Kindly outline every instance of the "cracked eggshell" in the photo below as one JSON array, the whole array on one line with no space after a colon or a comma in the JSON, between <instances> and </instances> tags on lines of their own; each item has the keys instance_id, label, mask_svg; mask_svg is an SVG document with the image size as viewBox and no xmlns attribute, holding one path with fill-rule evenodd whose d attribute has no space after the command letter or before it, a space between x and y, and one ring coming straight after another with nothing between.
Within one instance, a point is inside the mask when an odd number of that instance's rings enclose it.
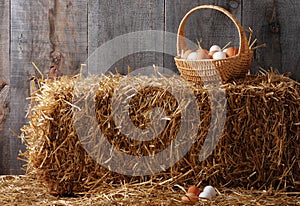
<instances>
[{"instance_id":1,"label":"cracked eggshell","mask_svg":"<svg viewBox=\"0 0 300 206\"><path fill-rule=\"evenodd\" d=\"M216 197L216 192L214 188L215 187L210 186L206 186L203 190L204 191L200 193L199 196L201 198L212 200L213 199Z\"/></svg>"},{"instance_id":2,"label":"cracked eggshell","mask_svg":"<svg viewBox=\"0 0 300 206\"><path fill-rule=\"evenodd\" d=\"M198 200L198 196L194 194L190 193L186 193L185 196L182 197L181 201L185 203L196 203Z\"/></svg>"}]
</instances>

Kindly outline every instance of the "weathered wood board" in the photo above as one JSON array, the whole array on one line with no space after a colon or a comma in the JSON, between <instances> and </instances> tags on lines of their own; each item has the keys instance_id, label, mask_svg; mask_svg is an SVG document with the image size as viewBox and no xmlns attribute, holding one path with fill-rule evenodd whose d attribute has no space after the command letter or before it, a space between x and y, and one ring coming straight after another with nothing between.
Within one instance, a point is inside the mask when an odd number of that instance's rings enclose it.
<instances>
[{"instance_id":1,"label":"weathered wood board","mask_svg":"<svg viewBox=\"0 0 300 206\"><path fill-rule=\"evenodd\" d=\"M99 70L95 69L92 69L92 73L109 70L115 72L116 67L119 73L126 74L128 66L130 66L132 71L141 68L151 66L154 64L162 66L163 58L161 54L149 51L142 51L142 44L147 43L147 39L140 39L143 34L139 34L137 33L146 30L164 30L164 1L158 0L151 0L147 1L143 0L133 1L122 0L102 1L93 0L89 1L88 26L88 47L89 57L95 59L94 55L99 56L98 60ZM154 45L149 45L149 48L152 48L163 51L163 44L158 44ZM107 52L108 54L106 58L104 58L98 54L102 52L103 48L109 48ZM106 63L114 59L110 57L117 54L116 53L120 54L121 58L117 58L113 61L113 65ZM158 38L158 42L163 42L163 35ZM108 42L112 44L109 46L102 46ZM131 50L137 50L138 53L130 53ZM121 40L119 44L115 39L120 38ZM154 36L149 32L149 38ZM89 71L93 65L89 64ZM110 56L109 51L114 51ZM126 35L129 33L135 33L133 34ZM137 38L133 39L132 40L133 36ZM152 68L147 68L152 70Z\"/></svg>"},{"instance_id":2,"label":"weathered wood board","mask_svg":"<svg viewBox=\"0 0 300 206\"><path fill-rule=\"evenodd\" d=\"M11 66L10 71L10 78L11 96L10 107L11 109L9 117L9 129L16 133L11 135L10 136L10 145L9 149L10 153L10 174L17 174L21 172L20 168L24 162L18 161L17 158L20 151L24 151L25 147L21 144L21 140L17 138L15 134L19 134L20 129L26 121L26 109L28 109L28 101L25 100L29 96L30 86L30 79L35 73L31 62L34 61L41 67L40 62L47 62L47 42L45 35L47 35L47 30L45 30L46 26L43 24L37 24L36 19L40 19L39 16L43 16L42 13L44 7L37 2L35 3L42 8L37 10L35 7L32 7L32 2L27 1L25 2L13 1L11 4L11 37L10 62ZM44 38L45 42L42 41L38 38Z\"/></svg>"},{"instance_id":3,"label":"weathered wood board","mask_svg":"<svg viewBox=\"0 0 300 206\"><path fill-rule=\"evenodd\" d=\"M58 73L68 75L78 73L80 66L85 60L87 57L87 36L88 30L87 23L87 1L79 0L71 1L55 0L47 12L48 17L49 31L49 38L51 46L51 50L50 54L51 60L51 66L52 66L58 63L59 65L58 69ZM59 62L55 62L58 53L61 59Z\"/></svg>"},{"instance_id":4,"label":"weathered wood board","mask_svg":"<svg viewBox=\"0 0 300 206\"><path fill-rule=\"evenodd\" d=\"M62 56L60 72L66 74L73 74L79 70L80 64L87 57L87 38L86 1L80 1L66 2L58 0L54 1L34 1L36 2L27 1L21 2L11 1L11 23L10 32L11 36L10 63L10 77L11 97L10 105L11 111L9 117L9 128L17 134L20 134L20 129L26 122L26 112L29 102L25 99L30 96L30 79L34 76L41 77L37 71L33 68L32 61L36 64L39 69L46 77L50 66L54 63L51 54L58 51ZM16 174L21 172L20 167L24 162L16 160L20 151L24 150L24 147L20 140L14 134L10 134L10 145L7 149L10 153L10 174Z\"/></svg>"},{"instance_id":5,"label":"weathered wood board","mask_svg":"<svg viewBox=\"0 0 300 206\"><path fill-rule=\"evenodd\" d=\"M267 69L271 67L277 69L281 72L291 72L293 78L299 81L300 79L300 56L297 51L300 46L300 42L298 38L300 30L300 2L296 0L268 0L264 1L243 1L243 25L246 27L251 27L255 32L256 37L258 38L260 43L265 43L268 45L264 48L257 50L254 61L254 70L256 70L260 67Z\"/></svg>"},{"instance_id":6,"label":"weathered wood board","mask_svg":"<svg viewBox=\"0 0 300 206\"><path fill-rule=\"evenodd\" d=\"M9 165L9 135L7 129L6 129L8 124L7 117L9 110L8 106L9 100L9 62L9 46L10 48L9 39L9 10L9 1L0 1L0 59L0 80L1 88L2 92L5 84L6 86L7 94L6 98L0 95L0 117L1 115L0 124L0 174L9 174L9 167L6 166ZM1 90L0 93L1 95Z\"/></svg>"},{"instance_id":7,"label":"weathered wood board","mask_svg":"<svg viewBox=\"0 0 300 206\"><path fill-rule=\"evenodd\" d=\"M114 61L108 66L112 72L116 67L120 73L126 74L128 65L133 70L146 67L144 71L151 73L153 64L166 68L178 73L174 63L174 57L169 53L176 54L176 38L168 38L170 34L176 35L180 21L188 11L198 5L209 4L219 5L230 11L246 29L250 26L254 32L254 37L258 39L257 44L266 43L268 47L259 49L255 53L251 70L256 73L260 67L267 70L271 67L282 72L291 72L294 79L300 81L300 56L298 52L300 45L298 38L300 31L300 0L255 0L251 1L245 0L146 0L129 1L121 0L92 0L88 1L78 0L62 1L64 0L44 1L0 1L0 81L7 83L7 100L6 109L7 115L0 133L0 174L15 174L22 173L20 166L24 163L17 160L19 150L24 150L24 146L16 136L27 120L25 116L29 101L25 100L30 94L30 80L32 76L41 76L32 66L33 61L46 77L50 67L55 67L57 74L64 74L68 75L78 73L81 64L100 50L103 45L113 41L117 38L121 38L121 44L111 45L103 62L101 58L94 65L96 69L86 68L87 71L98 72L109 69L100 64L110 59ZM201 10L192 14L185 25L186 37L193 41L202 39L202 46L206 48L215 43L225 45L228 41L232 41L232 45L238 46L238 33L233 23L220 12L209 10ZM165 35L158 35L157 40L148 45L149 41L155 34L150 32L149 39L141 39L145 36L139 33L148 30L166 31ZM136 38L128 40L126 35L131 32L138 33ZM110 54L111 50L123 55L117 59L112 58L115 53ZM138 48L138 53L127 53L132 48ZM145 46L151 47L153 51L142 51Z\"/></svg>"}]
</instances>

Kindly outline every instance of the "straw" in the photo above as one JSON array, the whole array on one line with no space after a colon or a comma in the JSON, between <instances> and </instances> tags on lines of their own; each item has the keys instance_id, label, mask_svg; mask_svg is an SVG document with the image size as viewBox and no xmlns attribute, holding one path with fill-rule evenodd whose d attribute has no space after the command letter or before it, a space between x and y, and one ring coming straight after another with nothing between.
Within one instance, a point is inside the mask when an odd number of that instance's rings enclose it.
<instances>
[{"instance_id":1,"label":"straw","mask_svg":"<svg viewBox=\"0 0 300 206\"><path fill-rule=\"evenodd\" d=\"M47 187L50 192L60 195L69 195L90 191L109 183L116 184L123 183L127 185L148 183L168 187L178 184L185 187L190 184L201 185L208 184L235 188L240 187L245 189L272 190L279 192L286 192L299 191L300 117L300 84L287 77L271 71L257 75L251 75L237 81L228 83L222 86L226 90L227 106L227 115L222 137L214 151L206 160L199 162L198 158L205 138L209 129L216 130L218 125L210 124L211 116L211 106L207 89L201 87L193 88L197 101L201 118L200 125L190 125L198 128L197 140L187 154L173 166L165 171L147 177L134 177L123 175L110 171L98 164L83 148L74 128L73 109L75 109L73 100L74 86L77 81L78 77L62 77L56 81L45 80L41 81L41 88L37 88L30 98L31 102L28 118L29 122L22 129L21 137L26 145L27 149L23 155L27 162L25 166L28 174L32 174ZM95 105L99 127L110 143L118 150L130 155L152 155L164 149L172 142L180 125L180 112L177 107L182 102L176 102L170 92L157 88L143 88L135 96L131 96L131 104L129 111L131 121L142 128L150 124L149 110L157 106L161 107L167 114L168 127L152 141L146 141L142 142L127 138L115 126L112 116L111 99L117 86L124 77L120 75L103 76L83 79L81 84L76 86L86 91L83 98L90 98L91 92L91 87L97 88ZM149 77L140 75L130 77L142 82L160 82L162 77ZM166 85L172 88L178 88L177 77L163 77ZM132 90L130 78L127 83L129 90ZM214 107L223 107L222 102L218 102ZM81 126L89 130L89 124ZM116 99L116 104L121 100ZM220 93L216 90L216 96ZM124 160L120 159L120 165Z\"/></svg>"},{"instance_id":2,"label":"straw","mask_svg":"<svg viewBox=\"0 0 300 206\"><path fill-rule=\"evenodd\" d=\"M156 185L149 185L138 186L127 184L111 184L103 183L98 189L88 193L84 193L76 194L72 197L56 197L48 193L47 189L33 177L27 176L0 176L0 202L5 205L16 205L20 206L35 205L58 205L62 206L73 205L182 205L181 198L186 192L176 187L159 187ZM245 190L241 188L230 189L228 188L218 188L219 193L216 198L212 201L199 200L195 205L279 205L299 205L300 201L300 193L292 194L287 192L283 193L278 193L273 191Z\"/></svg>"}]
</instances>

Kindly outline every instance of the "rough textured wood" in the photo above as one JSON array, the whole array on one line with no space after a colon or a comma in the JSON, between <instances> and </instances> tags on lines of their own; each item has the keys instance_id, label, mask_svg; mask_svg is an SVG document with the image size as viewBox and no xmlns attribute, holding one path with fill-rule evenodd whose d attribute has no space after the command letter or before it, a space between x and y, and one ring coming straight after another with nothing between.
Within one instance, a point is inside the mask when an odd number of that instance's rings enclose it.
<instances>
[{"instance_id":1,"label":"rough textured wood","mask_svg":"<svg viewBox=\"0 0 300 206\"><path fill-rule=\"evenodd\" d=\"M293 78L300 81L300 56L299 52L300 44L299 38L300 28L300 1L296 0L280 0L276 2L275 7L278 13L278 19L280 27L280 35L281 53L281 57L282 63L281 72L293 72Z\"/></svg>"},{"instance_id":2,"label":"rough textured wood","mask_svg":"<svg viewBox=\"0 0 300 206\"><path fill-rule=\"evenodd\" d=\"M9 91L10 93L10 88L6 81L4 81L0 83L0 131L2 131L5 127L5 122L9 112L9 103L10 99Z\"/></svg>"},{"instance_id":3,"label":"rough textured wood","mask_svg":"<svg viewBox=\"0 0 300 206\"><path fill-rule=\"evenodd\" d=\"M30 73L33 74L32 66L30 65L31 57L34 57L38 47L34 41L38 41L33 36L41 34L43 36L42 32L36 32L37 28L37 25L29 24L30 21L32 21L31 16L35 12L30 11L31 2L27 1L28 2L11 2L11 63L10 79L11 85L11 95L13 100L10 104L11 109L9 117L9 121L10 123L9 128L18 134L19 130L26 121L25 117L26 113L27 103L29 103L25 100L29 95L29 85ZM21 142L14 134L10 134L10 174L17 174L21 173L20 168L23 163L17 160L18 155L20 150L24 150L25 148L21 143ZM31 15L28 15L29 11Z\"/></svg>"},{"instance_id":4,"label":"rough textured wood","mask_svg":"<svg viewBox=\"0 0 300 206\"><path fill-rule=\"evenodd\" d=\"M92 55L98 47L111 40L121 35L133 32L147 30L164 30L164 1L158 0L154 0L144 1L146 0L130 1L125 0L99 1L93 0L89 2L89 10L88 17L89 21L88 28L88 32L89 36L88 40L89 48L88 46L89 55ZM109 69L113 71L116 67L120 73L127 73L127 66L130 66L134 70L143 67L152 66L152 64L156 64L162 66L162 55L154 52L141 52L136 54L130 55L121 59ZM113 49L125 51L132 45L124 45L123 49L118 45L113 45ZM163 45L155 45L162 49ZM161 40L164 38L161 35Z\"/></svg>"},{"instance_id":5,"label":"rough textured wood","mask_svg":"<svg viewBox=\"0 0 300 206\"><path fill-rule=\"evenodd\" d=\"M256 72L261 67L266 69L270 67L278 67L281 71L282 65L281 57L280 32L278 17L278 12L273 0L267 0L265 1L243 1L243 8L248 8L243 10L243 24L246 28L251 27L254 31L254 36L258 39L258 43L266 43L268 47L259 49L255 52L254 59L252 67L252 72Z\"/></svg>"},{"instance_id":6,"label":"rough textured wood","mask_svg":"<svg viewBox=\"0 0 300 206\"><path fill-rule=\"evenodd\" d=\"M51 59L52 61L50 67L56 64L53 59L57 54L60 54L61 60L57 63L62 65L58 67L58 73L63 74L74 74L78 72L80 67L80 64L84 62L87 56L87 2L82 0L68 1L59 0L55 0L53 5L49 9L48 15L49 25L50 30L49 33L49 38L51 45Z\"/></svg>"},{"instance_id":7,"label":"rough textured wood","mask_svg":"<svg viewBox=\"0 0 300 206\"><path fill-rule=\"evenodd\" d=\"M9 65L9 2L5 1L0 1L0 48L0 79L6 81L8 81Z\"/></svg>"},{"instance_id":8,"label":"rough textured wood","mask_svg":"<svg viewBox=\"0 0 300 206\"><path fill-rule=\"evenodd\" d=\"M9 165L9 136L8 132L3 128L7 128L8 121L6 121L9 110L8 106L9 100L9 42L9 1L0 1L0 83L1 87L0 96L0 111L1 115L0 126L1 126L0 131L0 174L7 174L9 171L7 165Z\"/></svg>"},{"instance_id":9,"label":"rough textured wood","mask_svg":"<svg viewBox=\"0 0 300 206\"><path fill-rule=\"evenodd\" d=\"M15 100L11 102L10 122L10 128L18 134L21 128L26 122L26 109L28 106L26 99L29 95L30 84L29 80L32 76L37 74L30 62L35 62L42 72L45 74L47 73L51 64L51 54L56 51L59 51L63 57L61 73L66 74L75 73L76 69L78 71L80 64L86 57L86 32L87 28L86 11L86 1L77 1L67 2L56 0L57 1L11 2L11 35L12 39L11 46L11 71L10 75L11 85L11 96ZM17 160L19 150L23 150L24 148L19 139L15 136L11 134L10 141L10 174L20 173L20 166L25 163Z\"/></svg>"},{"instance_id":10,"label":"rough textured wood","mask_svg":"<svg viewBox=\"0 0 300 206\"><path fill-rule=\"evenodd\" d=\"M255 67L252 69L256 70L260 67L267 68L272 67L277 69L281 72L292 72L295 79L300 80L300 56L297 51L300 46L300 42L298 39L300 28L299 20L300 16L299 12L300 2L295 0L268 0L264 1L243 1L243 24L246 26L250 26L254 31L260 43L265 42L268 47L257 50L254 62Z\"/></svg>"}]
</instances>

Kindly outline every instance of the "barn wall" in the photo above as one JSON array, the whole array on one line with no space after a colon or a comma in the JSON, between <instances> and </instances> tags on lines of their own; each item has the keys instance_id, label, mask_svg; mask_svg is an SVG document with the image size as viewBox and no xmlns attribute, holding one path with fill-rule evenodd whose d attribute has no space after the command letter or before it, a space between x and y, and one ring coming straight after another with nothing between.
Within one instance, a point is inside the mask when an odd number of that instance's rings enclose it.
<instances>
[{"instance_id":1,"label":"barn wall","mask_svg":"<svg viewBox=\"0 0 300 206\"><path fill-rule=\"evenodd\" d=\"M267 43L267 47L256 50L251 71L256 72L260 67L266 69L270 67L276 68L281 72L291 72L294 79L300 81L300 56L298 50L300 43L297 38L300 32L300 1L296 0L202 0L114 0L75 0L65 1L61 0L13 1L2 1L0 3L0 99L0 122L1 126L0 133L0 174L19 174L23 172L20 168L23 162L17 160L19 151L25 149L21 142L16 136L20 133L20 128L28 121L25 117L29 102L25 99L30 95L30 80L32 76L39 76L38 72L32 66L33 61L46 76L51 66L57 67L59 73L68 75L77 73L82 63L95 52L98 47L118 36L131 32L147 30L158 30L176 33L181 20L186 13L195 6L203 4L213 4L222 6L231 12L245 28L251 27L254 31L254 35L258 40L258 44ZM190 40L202 39L204 48L214 43L225 44L231 40L234 45L238 45L238 38L236 29L232 23L220 13L208 10L203 10L191 15L185 27L186 35ZM172 56L153 52L142 52L144 53L131 55L118 61L114 66L119 68L119 72L126 73L128 65L134 69L154 64L176 70ZM161 50L176 49L175 45L155 45Z\"/></svg>"},{"instance_id":2,"label":"barn wall","mask_svg":"<svg viewBox=\"0 0 300 206\"><path fill-rule=\"evenodd\" d=\"M0 123L0 174L4 173L9 173L9 141L10 135L7 129L8 125L7 116L9 112L9 81L10 80L9 75L9 70L10 66L9 55L10 46L9 41L10 37L9 33L10 23L9 24L10 16L10 5L8 1L0 1L0 87L1 91L0 92L0 116L2 116ZM2 85L7 85L6 89L7 91L7 97L2 97L1 94L4 88ZM6 104L3 104L4 101L7 101Z\"/></svg>"}]
</instances>

